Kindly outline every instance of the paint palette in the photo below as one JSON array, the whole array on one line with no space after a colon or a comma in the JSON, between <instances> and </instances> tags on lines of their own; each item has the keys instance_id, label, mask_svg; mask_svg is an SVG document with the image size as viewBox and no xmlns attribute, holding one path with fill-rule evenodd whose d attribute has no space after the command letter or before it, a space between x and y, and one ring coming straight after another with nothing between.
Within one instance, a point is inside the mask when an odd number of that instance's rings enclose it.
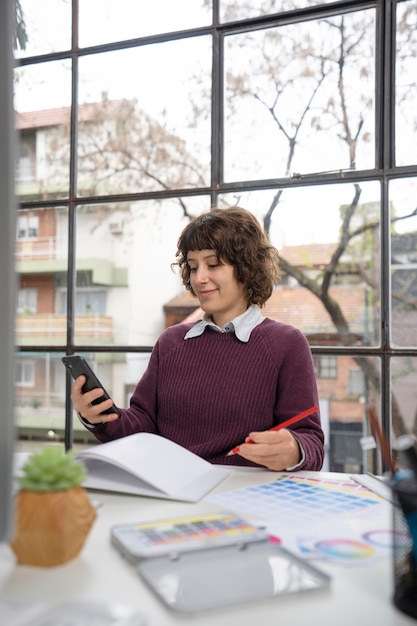
<instances>
[{"instance_id":1,"label":"paint palette","mask_svg":"<svg viewBox=\"0 0 417 626\"><path fill-rule=\"evenodd\" d=\"M328 520L333 517L341 518L367 514L380 506L383 499L357 483L347 481L343 482L322 478L309 478L296 475L283 475L273 482L253 487L210 495L205 499L222 506L226 505L236 511L265 519L289 528L300 527L319 521Z\"/></svg>"},{"instance_id":2,"label":"paint palette","mask_svg":"<svg viewBox=\"0 0 417 626\"><path fill-rule=\"evenodd\" d=\"M268 537L266 530L250 523L232 513L222 511L222 512L185 518L162 520L143 523L114 526L111 530L111 541L131 562L136 562L142 558L164 555L173 555L189 551L250 543L260 541L265 541Z\"/></svg>"}]
</instances>

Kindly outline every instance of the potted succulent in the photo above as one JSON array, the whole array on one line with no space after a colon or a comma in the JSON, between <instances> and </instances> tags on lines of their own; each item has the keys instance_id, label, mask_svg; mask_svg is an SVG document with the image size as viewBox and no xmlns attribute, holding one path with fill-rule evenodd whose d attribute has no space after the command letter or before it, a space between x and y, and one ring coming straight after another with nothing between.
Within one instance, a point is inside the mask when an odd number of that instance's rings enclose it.
<instances>
[{"instance_id":1,"label":"potted succulent","mask_svg":"<svg viewBox=\"0 0 417 626\"><path fill-rule=\"evenodd\" d=\"M31 454L22 468L22 474L19 480L20 488L16 498L15 534L11 546L20 564L43 566L49 566L63 564L76 556L80 551L95 519L96 513L82 484L87 476L84 464L75 460L72 452L66 453L59 447L49 446L38 452Z\"/></svg>"}]
</instances>

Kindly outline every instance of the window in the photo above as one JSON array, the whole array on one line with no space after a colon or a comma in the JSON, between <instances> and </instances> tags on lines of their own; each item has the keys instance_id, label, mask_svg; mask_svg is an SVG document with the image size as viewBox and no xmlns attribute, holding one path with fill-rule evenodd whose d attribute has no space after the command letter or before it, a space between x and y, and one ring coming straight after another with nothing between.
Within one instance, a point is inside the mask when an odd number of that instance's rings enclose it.
<instances>
[{"instance_id":1,"label":"window","mask_svg":"<svg viewBox=\"0 0 417 626\"><path fill-rule=\"evenodd\" d=\"M15 102L21 142L17 168L19 271L37 284L39 309L49 311L48 334L32 333L28 326L18 343L20 356L77 351L98 362L107 362L117 401L124 404L126 390L135 385L142 370L137 358L150 352L165 325L164 306L178 297L185 317L197 307L170 269L179 233L190 218L214 206L243 205L257 216L281 254L282 281L268 303L264 314L300 328L310 342L322 396L328 404L328 424L354 425L366 433L366 406L375 404L388 441L413 426L417 366L417 320L416 239L417 155L410 137L417 124L417 90L416 86L417 6L412 0L313 0L248 2L241 0L183 0L180 12L170 0L148 3L126 0L122 13L117 0L55 0L47 20L43 3L20 0L28 36L26 48L16 50ZM354 467L362 460L364 472L373 468L358 446L356 430L351 452L334 439L337 451L328 457L335 467ZM64 388L62 368L44 367L47 385ZM29 292L19 300L19 308L36 309ZM41 233L34 212L42 213ZM55 408L62 407L62 397L57 395Z\"/></svg>"},{"instance_id":2,"label":"window","mask_svg":"<svg viewBox=\"0 0 417 626\"><path fill-rule=\"evenodd\" d=\"M35 370L34 363L31 361L22 359L18 359L16 365L16 385L21 386L34 386L35 382Z\"/></svg>"},{"instance_id":3,"label":"window","mask_svg":"<svg viewBox=\"0 0 417 626\"><path fill-rule=\"evenodd\" d=\"M75 307L76 313L93 314L106 314L106 291L85 291L77 291L76 296L76 302Z\"/></svg>"},{"instance_id":4,"label":"window","mask_svg":"<svg viewBox=\"0 0 417 626\"><path fill-rule=\"evenodd\" d=\"M80 315L85 314L89 314L106 315L106 291L102 289L84 288L86 289L77 289L75 295L75 313ZM60 292L59 305L59 312L63 314L65 313L67 305L67 294L66 289Z\"/></svg>"},{"instance_id":5,"label":"window","mask_svg":"<svg viewBox=\"0 0 417 626\"><path fill-rule=\"evenodd\" d=\"M18 290L18 294L17 311L18 314L35 314L37 311L37 288L23 288Z\"/></svg>"},{"instance_id":6,"label":"window","mask_svg":"<svg viewBox=\"0 0 417 626\"><path fill-rule=\"evenodd\" d=\"M18 154L16 170L16 177L18 181L23 182L33 181L36 177L36 132L25 132L20 134L20 139L18 145Z\"/></svg>"},{"instance_id":7,"label":"window","mask_svg":"<svg viewBox=\"0 0 417 626\"><path fill-rule=\"evenodd\" d=\"M320 356L315 356L314 361L316 372L317 378L337 378L337 357L328 355L324 355Z\"/></svg>"},{"instance_id":8,"label":"window","mask_svg":"<svg viewBox=\"0 0 417 626\"><path fill-rule=\"evenodd\" d=\"M331 465L334 469L333 471L360 473L363 471L363 454L360 441L362 434L360 425L345 423L344 425L340 424L333 424L332 433L330 437L331 459Z\"/></svg>"},{"instance_id":9,"label":"window","mask_svg":"<svg viewBox=\"0 0 417 626\"><path fill-rule=\"evenodd\" d=\"M364 375L361 369L349 369L349 382L348 391L349 395L354 396L359 396L365 394L365 384Z\"/></svg>"},{"instance_id":10,"label":"window","mask_svg":"<svg viewBox=\"0 0 417 626\"><path fill-rule=\"evenodd\" d=\"M17 239L27 239L34 238L38 237L39 223L39 217L35 215L20 215L17 219Z\"/></svg>"}]
</instances>

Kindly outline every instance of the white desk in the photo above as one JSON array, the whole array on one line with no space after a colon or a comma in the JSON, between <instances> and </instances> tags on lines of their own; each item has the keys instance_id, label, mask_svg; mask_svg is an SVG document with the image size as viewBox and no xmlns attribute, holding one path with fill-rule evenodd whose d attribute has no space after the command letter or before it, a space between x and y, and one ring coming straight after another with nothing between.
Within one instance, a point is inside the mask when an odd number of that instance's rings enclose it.
<instances>
[{"instance_id":1,"label":"white desk","mask_svg":"<svg viewBox=\"0 0 417 626\"><path fill-rule=\"evenodd\" d=\"M147 626L161 626L193 624L200 626L273 626L286 624L316 626L364 626L371 623L380 626L410 626L417 622L398 611L392 604L392 562L386 558L370 565L344 568L339 565L316 563L319 568L331 575L332 580L328 588L238 606L191 616L172 612L163 605L143 583L130 563L124 560L110 543L110 527L115 524L213 511L217 508L209 502L191 504L141 497L92 492L90 497L101 504L96 520L79 557L62 566L49 568L39 568L16 565L13 554L7 545L2 545L0 551L0 596L24 599L57 602L76 600L99 601L112 601L136 608L147 618ZM277 475L266 470L237 469L217 490L230 490L270 482ZM315 473L300 473L311 477Z\"/></svg>"}]
</instances>

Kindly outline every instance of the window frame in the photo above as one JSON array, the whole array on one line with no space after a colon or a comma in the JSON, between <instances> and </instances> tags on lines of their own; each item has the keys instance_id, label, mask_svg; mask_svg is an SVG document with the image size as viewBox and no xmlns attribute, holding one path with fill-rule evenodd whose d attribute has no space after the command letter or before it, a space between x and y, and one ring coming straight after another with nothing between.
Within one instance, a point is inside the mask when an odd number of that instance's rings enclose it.
<instances>
[{"instance_id":1,"label":"window frame","mask_svg":"<svg viewBox=\"0 0 417 626\"><path fill-rule=\"evenodd\" d=\"M290 188L296 186L340 183L339 172L330 172L303 176L295 181L289 178L266 180L235 181L225 184L223 178L224 108L223 104L224 88L224 39L228 34L245 32L275 24L279 14L264 15L249 19L226 23L220 23L220 0L212 0L212 23L207 26L169 33L164 33L128 41L113 42L84 49L78 47L77 34L78 0L72 0L72 44L70 50L19 59L17 64L23 67L50 60L65 59L72 60L72 91L69 176L69 198L46 201L21 202L17 210L24 211L32 208L61 207L68 209L67 336L65 345L19 346L17 351L22 354L33 351L44 352L86 353L91 352L150 352L153 346L115 346L76 345L74 334L75 322L76 256L76 211L78 206L97 203L97 198L77 195L77 144L78 104L77 99L78 59L85 55L152 43L156 44L178 38L204 34L210 35L213 42L212 67L211 122L211 178L209 186L185 191L181 189L167 189L156 192L119 195L116 200L162 198L192 194L196 196L209 195L212 206L222 193L245 191L256 189ZM376 160L374 169L363 171L357 170L344 172L343 182L377 181L381 189L380 259L381 339L378 346L355 346L311 345L312 355L368 356L380 361L381 415L382 428L389 443L391 439L391 359L396 356L417 356L417 348L396 347L391 342L390 238L389 183L398 178L417 177L417 164L395 167L395 54L396 7L401 0L346 0L303 8L279 15L280 23L288 23L368 8L376 10L376 112ZM65 444L67 449L72 447L72 407L67 393L65 412ZM100 202L113 199L100 197Z\"/></svg>"}]
</instances>

